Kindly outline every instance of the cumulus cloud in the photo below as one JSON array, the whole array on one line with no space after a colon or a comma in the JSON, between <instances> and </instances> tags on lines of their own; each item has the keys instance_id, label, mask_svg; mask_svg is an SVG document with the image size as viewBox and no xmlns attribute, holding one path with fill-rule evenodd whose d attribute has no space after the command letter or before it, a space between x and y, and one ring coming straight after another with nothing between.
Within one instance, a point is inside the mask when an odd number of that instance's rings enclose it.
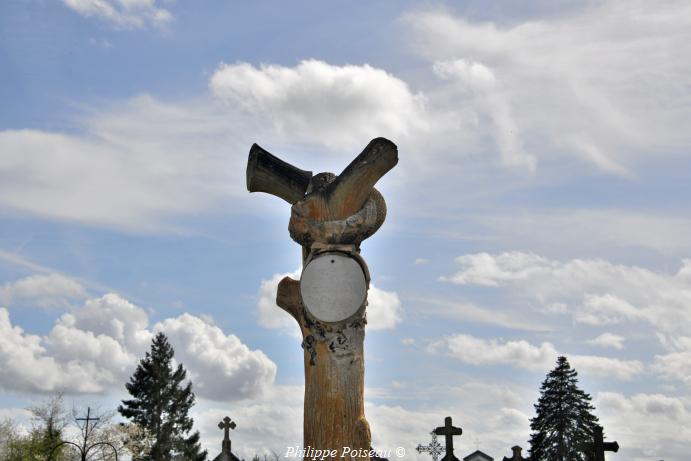
<instances>
[{"instance_id":1,"label":"cumulus cloud","mask_svg":"<svg viewBox=\"0 0 691 461\"><path fill-rule=\"evenodd\" d=\"M287 313L276 305L277 288L280 281L287 276L299 281L301 273L301 268L293 272L281 274L274 274L269 280L261 280L257 305L258 323L263 327L269 329L280 330L299 338L303 337L296 321ZM378 288L371 283L368 293L367 320L369 330L383 330L392 329L402 321L403 315L402 303L397 293L386 291Z\"/></svg>"},{"instance_id":2,"label":"cumulus cloud","mask_svg":"<svg viewBox=\"0 0 691 461\"><path fill-rule=\"evenodd\" d=\"M506 22L475 21L454 15L445 10L421 10L404 15L414 49L433 64L436 73L455 84L438 96L451 98L459 112L488 113L493 130L490 134L498 145L503 161L530 166L536 158L542 164L551 162L558 156L569 155L596 169L617 175L628 175L637 164L662 154L674 155L690 141L688 130L682 129L691 115L690 94L683 89L691 83L691 63L668 58L669 49L680 55L691 53L690 5L683 1L669 1L652 13L644 1L609 0L604 2L586 3L563 14ZM484 127L481 122L474 129L481 133Z\"/></svg>"},{"instance_id":3,"label":"cumulus cloud","mask_svg":"<svg viewBox=\"0 0 691 461\"><path fill-rule=\"evenodd\" d=\"M190 313L164 320L152 328L145 310L114 294L107 294L100 298L89 299L83 306L62 315L46 336L31 335L11 324L7 309L0 309L0 368L4 371L0 377L0 388L25 392L102 393L125 382L140 359L148 349L154 331L164 331L169 337L178 361L183 363L195 380L195 391L200 397L221 400L229 400L258 395L274 382L276 365L260 350L251 350L234 335L226 335L216 326Z\"/></svg>"},{"instance_id":4,"label":"cumulus cloud","mask_svg":"<svg viewBox=\"0 0 691 461\"><path fill-rule=\"evenodd\" d=\"M366 64L338 66L315 60L304 60L294 67L287 67L276 65L263 65L256 67L247 63L221 64L210 80L210 88L216 96L230 104L241 106L251 114L266 119L281 133L289 133L292 138L321 143L329 147L348 148L362 147L363 141L379 136L398 138L424 126L422 96L413 94L405 82L385 71Z\"/></svg>"},{"instance_id":5,"label":"cumulus cloud","mask_svg":"<svg viewBox=\"0 0 691 461\"><path fill-rule=\"evenodd\" d=\"M86 290L77 280L57 273L32 275L10 283L6 283L4 286L0 287L0 304L10 305L16 302L26 301L35 303L38 306L43 308L58 307L65 307L69 306L71 301L86 298Z\"/></svg>"},{"instance_id":6,"label":"cumulus cloud","mask_svg":"<svg viewBox=\"0 0 691 461\"><path fill-rule=\"evenodd\" d=\"M167 319L155 326L153 330L165 332L176 352L176 360L182 363L189 369L196 393L207 398L221 401L254 396L263 393L274 381L276 373L276 365L260 350L251 351L236 335L226 335L219 327L188 313L175 318Z\"/></svg>"},{"instance_id":7,"label":"cumulus cloud","mask_svg":"<svg viewBox=\"0 0 691 461\"><path fill-rule=\"evenodd\" d=\"M619 335L611 333L604 333L589 341L588 343L599 346L608 348L612 348L620 350L624 348L624 344L625 338Z\"/></svg>"},{"instance_id":8,"label":"cumulus cloud","mask_svg":"<svg viewBox=\"0 0 691 461\"><path fill-rule=\"evenodd\" d=\"M158 0L63 0L65 5L85 17L93 17L107 21L118 28L129 29L136 29L150 26L161 27L169 23L174 19L170 11L160 6L162 2Z\"/></svg>"},{"instance_id":9,"label":"cumulus cloud","mask_svg":"<svg viewBox=\"0 0 691 461\"><path fill-rule=\"evenodd\" d=\"M691 323L691 281L688 276L691 261L683 259L677 273L666 274L639 267L616 264L600 259L575 259L564 262L545 258L531 253L515 252L496 254L480 253L461 256L455 260L460 267L458 272L443 279L449 282L464 285L476 285L509 288L514 296L542 305L546 312L555 312L552 306L562 305L561 312L572 314L575 321L590 325L604 325L628 322L645 322L654 328L664 346L673 349L686 349L691 342L686 340Z\"/></svg>"},{"instance_id":10,"label":"cumulus cloud","mask_svg":"<svg viewBox=\"0 0 691 461\"><path fill-rule=\"evenodd\" d=\"M402 304L397 293L387 291L377 288L374 284L370 284L368 295L367 320L369 330L386 330L395 328L402 320L403 312Z\"/></svg>"},{"instance_id":11,"label":"cumulus cloud","mask_svg":"<svg viewBox=\"0 0 691 461\"><path fill-rule=\"evenodd\" d=\"M48 354L40 336L25 333L20 327L12 325L8 311L0 307L0 367L4 371L0 376L0 384L4 389L18 391L48 392L56 390L68 390L76 392L100 392L102 388L99 381L112 379L112 374L108 371L99 368L92 363L82 363L77 360L69 360L65 362L60 362Z\"/></svg>"},{"instance_id":12,"label":"cumulus cloud","mask_svg":"<svg viewBox=\"0 0 691 461\"><path fill-rule=\"evenodd\" d=\"M558 353L551 343L545 342L539 346L535 346L524 340L511 341L504 341L496 339L484 339L464 334L457 334L431 344L431 352L441 349L461 361L475 365L485 365L508 364L531 370L543 370L556 360Z\"/></svg>"},{"instance_id":13,"label":"cumulus cloud","mask_svg":"<svg viewBox=\"0 0 691 461\"><path fill-rule=\"evenodd\" d=\"M656 393L639 393L628 396L618 392L600 392L594 400L595 405L609 440L617 440L631 459L686 459L688 451L688 441L691 436L690 426L691 418L687 403L683 398Z\"/></svg>"},{"instance_id":14,"label":"cumulus cloud","mask_svg":"<svg viewBox=\"0 0 691 461\"><path fill-rule=\"evenodd\" d=\"M432 343L429 347L430 352L441 351L465 363L476 365L493 365L506 364L532 371L543 371L551 368L559 355L563 355L550 342L543 342L538 347L524 340L485 339L463 334L456 334ZM622 380L629 380L641 374L644 368L643 364L636 360L625 360L599 356L577 355L568 355L574 367L590 375L601 377L611 377Z\"/></svg>"}]
</instances>

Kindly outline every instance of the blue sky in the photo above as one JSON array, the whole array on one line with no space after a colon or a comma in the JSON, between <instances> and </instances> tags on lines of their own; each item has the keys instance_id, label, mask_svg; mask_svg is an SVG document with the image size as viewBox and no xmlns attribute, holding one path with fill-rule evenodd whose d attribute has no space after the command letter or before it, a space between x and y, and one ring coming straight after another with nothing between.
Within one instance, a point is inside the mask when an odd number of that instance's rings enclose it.
<instances>
[{"instance_id":1,"label":"blue sky","mask_svg":"<svg viewBox=\"0 0 691 461\"><path fill-rule=\"evenodd\" d=\"M301 443L302 353L293 322L273 304L277 280L300 269L300 249L286 233L290 208L278 198L245 191L246 154L255 142L303 170L340 172L372 138L383 135L398 144L400 163L376 185L388 202L387 222L362 248L372 274L366 353L366 411L376 447L408 447L408 459L425 459L412 451L449 414L464 430L457 454L481 449L497 459L526 442L538 386L560 353L567 355L593 399L606 432L623 447L612 459L683 460L691 433L691 245L689 210L691 91L691 8L683 1L646 2L611 0L584 2L271 2L119 0L10 1L0 3L0 415L28 424L25 407L53 392L64 391L73 400L113 408L125 395L123 386L156 331L165 331L192 377L199 401L194 416L206 446L215 453L221 433L214 426L226 413L238 422L233 446L244 456Z\"/></svg>"}]
</instances>

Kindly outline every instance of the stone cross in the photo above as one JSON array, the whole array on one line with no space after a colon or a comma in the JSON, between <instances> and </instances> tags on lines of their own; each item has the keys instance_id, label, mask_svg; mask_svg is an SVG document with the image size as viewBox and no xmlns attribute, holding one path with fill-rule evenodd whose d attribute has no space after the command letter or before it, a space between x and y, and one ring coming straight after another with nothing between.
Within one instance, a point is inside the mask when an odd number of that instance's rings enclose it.
<instances>
[{"instance_id":1,"label":"stone cross","mask_svg":"<svg viewBox=\"0 0 691 461\"><path fill-rule=\"evenodd\" d=\"M511 458L507 457L503 457L503 461L529 461L529 458L524 458L522 455L522 449L521 447L516 445L511 448L513 453Z\"/></svg>"},{"instance_id":2,"label":"stone cross","mask_svg":"<svg viewBox=\"0 0 691 461\"><path fill-rule=\"evenodd\" d=\"M617 442L604 442L603 431L603 427L599 425L595 427L593 435L593 442L585 444L584 448L589 460L594 461L605 461L605 451L618 452L619 446Z\"/></svg>"},{"instance_id":3,"label":"stone cross","mask_svg":"<svg viewBox=\"0 0 691 461\"><path fill-rule=\"evenodd\" d=\"M460 461L454 455L453 440L452 436L458 436L462 435L462 428L454 427L452 424L452 419L450 416L445 418L445 425L437 428L433 431L437 435L445 435L445 455L442 461Z\"/></svg>"},{"instance_id":4,"label":"stone cross","mask_svg":"<svg viewBox=\"0 0 691 461\"><path fill-rule=\"evenodd\" d=\"M224 430L224 437L222 445L222 451L231 452L231 442L229 436L229 431L236 428L236 423L232 421L227 415L218 425L219 429Z\"/></svg>"},{"instance_id":5,"label":"stone cross","mask_svg":"<svg viewBox=\"0 0 691 461\"><path fill-rule=\"evenodd\" d=\"M439 457L443 452L443 449L441 445L437 440L437 434L431 432L432 440L430 444L426 446L419 444L416 450L420 453L429 453L433 461L438 461Z\"/></svg>"}]
</instances>

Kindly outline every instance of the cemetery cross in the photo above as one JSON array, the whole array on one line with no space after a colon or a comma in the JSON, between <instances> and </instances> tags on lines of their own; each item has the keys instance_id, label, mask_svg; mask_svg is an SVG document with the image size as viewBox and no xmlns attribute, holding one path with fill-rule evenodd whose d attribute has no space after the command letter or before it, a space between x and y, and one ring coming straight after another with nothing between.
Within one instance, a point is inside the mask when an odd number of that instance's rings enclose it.
<instances>
[{"instance_id":1,"label":"cemetery cross","mask_svg":"<svg viewBox=\"0 0 691 461\"><path fill-rule=\"evenodd\" d=\"M462 428L454 427L452 424L452 419L450 416L445 418L445 425L437 428L434 431L435 434L445 436L445 448L446 452L444 456L441 461L460 461L454 456L453 449L453 436L458 436L462 435Z\"/></svg>"},{"instance_id":2,"label":"cemetery cross","mask_svg":"<svg viewBox=\"0 0 691 461\"><path fill-rule=\"evenodd\" d=\"M430 444L426 446L419 444L415 449L420 453L429 453L433 461L438 461L439 457L443 452L442 446L437 440L437 435L433 432L431 432L432 440Z\"/></svg>"},{"instance_id":3,"label":"cemetery cross","mask_svg":"<svg viewBox=\"0 0 691 461\"><path fill-rule=\"evenodd\" d=\"M286 276L278 285L276 304L296 319L301 330L305 377L303 432L303 448L317 450L330 450L326 460L370 461L371 433L364 412L364 352L363 348L366 319L367 291L370 279L367 266L360 254L360 243L378 230L386 217L386 206L382 195L372 186L398 163L398 154L396 145L385 138L376 138L337 176L332 173L313 174L290 165L255 144L250 149L247 168L247 187L250 192L265 192L279 197L291 204L291 216L288 227L291 238L302 246L303 271L299 281ZM350 450L343 454L344 447Z\"/></svg>"},{"instance_id":4,"label":"cemetery cross","mask_svg":"<svg viewBox=\"0 0 691 461\"><path fill-rule=\"evenodd\" d=\"M236 423L232 421L227 415L218 425L219 429L224 430L224 438L222 444L222 450L230 452L231 450L231 442L229 436L229 431L236 428Z\"/></svg>"},{"instance_id":5,"label":"cemetery cross","mask_svg":"<svg viewBox=\"0 0 691 461\"><path fill-rule=\"evenodd\" d=\"M603 427L599 425L595 427L593 434L593 442L584 444L584 448L589 461L605 461L605 451L618 452L619 446L617 442L604 442L603 431Z\"/></svg>"}]
</instances>

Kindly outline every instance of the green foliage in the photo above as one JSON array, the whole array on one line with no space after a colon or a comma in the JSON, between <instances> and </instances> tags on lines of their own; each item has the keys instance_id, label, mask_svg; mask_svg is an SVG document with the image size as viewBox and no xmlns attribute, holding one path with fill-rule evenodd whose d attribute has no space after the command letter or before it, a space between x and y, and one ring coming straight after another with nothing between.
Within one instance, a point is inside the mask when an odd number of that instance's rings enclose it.
<instances>
[{"instance_id":1,"label":"green foliage","mask_svg":"<svg viewBox=\"0 0 691 461\"><path fill-rule=\"evenodd\" d=\"M33 415L33 424L27 433L22 433L13 421L6 420L0 424L0 461L33 461L37 460L44 461L65 461L69 459L69 448L59 448L53 452L54 447L60 443L62 433L67 424L67 413L64 407L62 395L58 394L50 397L45 401L29 409Z\"/></svg>"},{"instance_id":2,"label":"green foliage","mask_svg":"<svg viewBox=\"0 0 691 461\"><path fill-rule=\"evenodd\" d=\"M195 400L190 381L185 384L186 372L181 363L174 369L172 363L174 352L163 332L157 334L152 343L151 349L140 362L132 377L126 385L126 389L133 398L129 400L123 400L118 409L121 415L129 419L141 429L154 442L134 461L168 461L179 454L187 461L205 461L207 451L201 451L198 431L188 435L193 426L193 420L187 415Z\"/></svg>"},{"instance_id":3,"label":"green foliage","mask_svg":"<svg viewBox=\"0 0 691 461\"><path fill-rule=\"evenodd\" d=\"M562 356L558 358L556 367L548 374L541 386L539 399L535 405L536 415L531 421L530 456L532 461L585 461L585 457L581 452L581 445L592 441L593 431L599 419L591 413L595 409L591 404L591 396L578 388L577 372L571 368L566 358Z\"/></svg>"}]
</instances>

